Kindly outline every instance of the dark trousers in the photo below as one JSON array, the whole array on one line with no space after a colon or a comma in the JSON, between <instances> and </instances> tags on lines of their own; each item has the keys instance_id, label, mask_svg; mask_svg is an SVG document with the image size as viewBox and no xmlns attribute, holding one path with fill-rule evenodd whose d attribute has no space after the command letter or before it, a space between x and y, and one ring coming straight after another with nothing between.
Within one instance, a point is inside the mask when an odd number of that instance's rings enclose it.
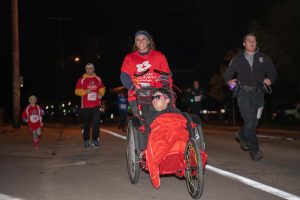
<instances>
[{"instance_id":1,"label":"dark trousers","mask_svg":"<svg viewBox=\"0 0 300 200\"><path fill-rule=\"evenodd\" d=\"M123 111L119 112L119 127L123 129L124 129L127 122L127 112L121 112Z\"/></svg>"},{"instance_id":2,"label":"dark trousers","mask_svg":"<svg viewBox=\"0 0 300 200\"><path fill-rule=\"evenodd\" d=\"M256 153L259 149L259 147L256 134L256 128L258 125L261 115L264 104L264 93L262 90L258 90L254 88L246 87L241 87L237 99L238 104L241 115L244 122L244 124L239 133L240 138L248 143L248 144L250 148L250 152Z\"/></svg>"},{"instance_id":3,"label":"dark trousers","mask_svg":"<svg viewBox=\"0 0 300 200\"><path fill-rule=\"evenodd\" d=\"M200 116L201 106L200 104L196 103L195 103L191 105L191 114L193 114L199 116Z\"/></svg>"},{"instance_id":4,"label":"dark trousers","mask_svg":"<svg viewBox=\"0 0 300 200\"><path fill-rule=\"evenodd\" d=\"M137 102L135 100L130 102L129 102L132 112L134 116L138 117L145 126L145 133L138 133L139 146L140 150L144 150L146 148L148 139L148 135L150 132L150 124L152 121L154 114L154 112L152 108L151 110L152 105L143 105L141 110L142 116L141 118L140 113L140 111L137 106Z\"/></svg>"},{"instance_id":5,"label":"dark trousers","mask_svg":"<svg viewBox=\"0 0 300 200\"><path fill-rule=\"evenodd\" d=\"M98 140L99 136L100 120L100 112L99 107L95 107L91 108L84 108L82 109L83 123L83 137L84 141L86 141L90 139L90 123L92 119L92 139L94 140Z\"/></svg>"},{"instance_id":6,"label":"dark trousers","mask_svg":"<svg viewBox=\"0 0 300 200\"><path fill-rule=\"evenodd\" d=\"M149 125L151 121L152 117L154 113L154 109L152 108L152 104L146 104L142 105L142 107L141 112L138 108L137 103L134 99L134 101L129 102L132 112L133 116L138 116L136 117L140 118L140 114L142 114L142 119L140 120L144 120L145 124L147 124Z\"/></svg>"}]
</instances>

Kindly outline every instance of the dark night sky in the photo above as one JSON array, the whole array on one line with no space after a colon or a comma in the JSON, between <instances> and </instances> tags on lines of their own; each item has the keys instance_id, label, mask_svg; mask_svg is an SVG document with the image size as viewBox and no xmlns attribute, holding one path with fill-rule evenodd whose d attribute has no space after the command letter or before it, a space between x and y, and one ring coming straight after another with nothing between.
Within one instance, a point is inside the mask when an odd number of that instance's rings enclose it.
<instances>
[{"instance_id":1,"label":"dark night sky","mask_svg":"<svg viewBox=\"0 0 300 200\"><path fill-rule=\"evenodd\" d=\"M42 99L54 100L56 79L61 77L60 88L60 98L77 98L72 94L76 81L84 71L83 65L93 61L96 65L96 71L103 79L108 88L120 86L119 71L124 57L131 49L135 31L142 28L148 30L153 36L157 46L166 56L175 76L175 83L188 85L192 84L192 79L198 79L202 85L207 86L211 75L218 70L219 65L223 62L222 58L226 51L232 48L240 47L242 35L246 32L250 20L256 20L263 23L270 5L269 1L252 0L247 2L236 0L219 1L215 0L190 0L186 1L174 0L146 1L98 1L94 0L82 1L45 0L41 1L27 0L19 0L20 33L21 73L24 77L25 86L22 90L22 99L33 93ZM11 107L11 48L10 0L2 0L1 5L1 65L0 72L2 77L0 87L1 92L0 107ZM58 49L57 44L57 21L49 18L59 16L70 19L62 23L62 30L64 66L60 72L57 68ZM184 83L177 73L185 74L182 70L189 70L192 77ZM74 55L83 58L79 64L73 61ZM101 59L96 59L99 54Z\"/></svg>"}]
</instances>

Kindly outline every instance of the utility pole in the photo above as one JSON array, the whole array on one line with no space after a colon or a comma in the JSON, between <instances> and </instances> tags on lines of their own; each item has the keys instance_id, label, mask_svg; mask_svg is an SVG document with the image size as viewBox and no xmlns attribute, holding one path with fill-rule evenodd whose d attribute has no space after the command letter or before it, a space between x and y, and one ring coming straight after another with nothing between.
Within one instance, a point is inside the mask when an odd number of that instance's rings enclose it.
<instances>
[{"instance_id":1,"label":"utility pole","mask_svg":"<svg viewBox=\"0 0 300 200\"><path fill-rule=\"evenodd\" d=\"M20 128L20 69L19 48L19 39L18 18L18 0L11 0L11 4L12 24L12 71L13 89L12 93L13 95L13 128Z\"/></svg>"},{"instance_id":2,"label":"utility pole","mask_svg":"<svg viewBox=\"0 0 300 200\"><path fill-rule=\"evenodd\" d=\"M58 104L61 95L60 92L60 86L62 82L62 76L64 65L64 57L62 33L62 24L63 22L71 20L70 18L65 18L58 16L60 17L48 17L48 19L55 20L57 23L57 58L56 77L55 87L56 97L56 104Z\"/></svg>"}]
</instances>

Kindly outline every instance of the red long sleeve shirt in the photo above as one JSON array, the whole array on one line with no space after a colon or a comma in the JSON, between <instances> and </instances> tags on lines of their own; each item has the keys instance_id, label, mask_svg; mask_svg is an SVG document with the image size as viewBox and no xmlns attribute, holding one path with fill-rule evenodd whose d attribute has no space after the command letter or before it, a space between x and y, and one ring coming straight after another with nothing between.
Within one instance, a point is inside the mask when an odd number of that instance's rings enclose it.
<instances>
[{"instance_id":1,"label":"red long sleeve shirt","mask_svg":"<svg viewBox=\"0 0 300 200\"><path fill-rule=\"evenodd\" d=\"M157 78L161 75L153 71L156 70L161 71L166 73L170 73L170 69L167 61L164 55L164 54L159 51L155 50L150 50L149 54L144 55L140 55L138 51L128 54L126 56L123 62L123 64L121 68L121 71L130 75L131 80L138 82L139 85L143 87L145 86L160 87L161 85L157 82ZM138 77L134 77L134 74L139 74L146 71L146 69L150 71L146 74ZM128 98L130 102L136 98L130 95L129 94Z\"/></svg>"},{"instance_id":2,"label":"red long sleeve shirt","mask_svg":"<svg viewBox=\"0 0 300 200\"><path fill-rule=\"evenodd\" d=\"M82 108L91 108L95 107L100 106L101 102L101 98L99 96L101 92L102 91L100 90L105 88L103 83L100 77L96 76L95 74L92 76L87 76L85 73L77 82L75 90L75 93L80 96L81 96L81 104ZM89 94L85 92L88 88L91 92Z\"/></svg>"},{"instance_id":3,"label":"red long sleeve shirt","mask_svg":"<svg viewBox=\"0 0 300 200\"><path fill-rule=\"evenodd\" d=\"M22 114L22 118L24 122L26 120L30 129L33 131L37 129L42 127L42 109L41 107L37 105L33 106L32 105L28 105L24 110Z\"/></svg>"}]
</instances>

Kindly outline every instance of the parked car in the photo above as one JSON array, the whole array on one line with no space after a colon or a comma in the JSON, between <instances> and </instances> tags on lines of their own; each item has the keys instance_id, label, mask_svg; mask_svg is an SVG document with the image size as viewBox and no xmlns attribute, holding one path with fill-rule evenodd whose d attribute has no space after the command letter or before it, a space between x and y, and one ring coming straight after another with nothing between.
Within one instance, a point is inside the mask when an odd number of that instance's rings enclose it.
<instances>
[{"instance_id":1,"label":"parked car","mask_svg":"<svg viewBox=\"0 0 300 200\"><path fill-rule=\"evenodd\" d=\"M272 119L290 120L299 120L300 118L300 105L298 104L296 105L283 105L278 108L272 115Z\"/></svg>"}]
</instances>

